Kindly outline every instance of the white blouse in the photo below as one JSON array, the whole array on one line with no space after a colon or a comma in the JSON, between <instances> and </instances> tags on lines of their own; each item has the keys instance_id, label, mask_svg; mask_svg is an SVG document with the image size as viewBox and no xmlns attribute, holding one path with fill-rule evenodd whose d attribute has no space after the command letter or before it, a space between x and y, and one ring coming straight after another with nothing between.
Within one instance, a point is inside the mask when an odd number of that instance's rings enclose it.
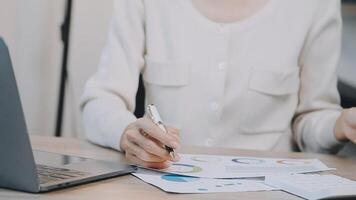
<instances>
[{"instance_id":1,"label":"white blouse","mask_svg":"<svg viewBox=\"0 0 356 200\"><path fill-rule=\"evenodd\" d=\"M294 142L303 151L330 152L336 151L341 145L333 135L336 118L340 115L339 96L336 86L337 80L335 71L338 63L342 24L340 14L340 0L270 0L265 7L247 19L233 23L224 24L213 22L203 15L195 8L190 0L116 0L107 45L102 55L98 71L87 83L82 100L83 121L88 139L97 144L114 148L119 150L119 140L127 125L136 120L132 113L135 108L135 97L138 85L139 73L143 73L146 95L146 104L155 103L166 123L175 126L181 130L181 141L183 145L190 145L267 150L291 150Z\"/></svg>"}]
</instances>

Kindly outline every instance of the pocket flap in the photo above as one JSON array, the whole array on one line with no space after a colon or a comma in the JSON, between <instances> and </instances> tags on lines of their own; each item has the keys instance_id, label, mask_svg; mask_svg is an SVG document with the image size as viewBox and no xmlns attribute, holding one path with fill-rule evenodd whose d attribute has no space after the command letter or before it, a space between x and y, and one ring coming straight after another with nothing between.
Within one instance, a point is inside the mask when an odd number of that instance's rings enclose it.
<instances>
[{"instance_id":1,"label":"pocket flap","mask_svg":"<svg viewBox=\"0 0 356 200\"><path fill-rule=\"evenodd\" d=\"M177 61L171 61L157 62L152 60L148 58L146 58L146 66L144 71L143 72L143 79L147 82L153 84L167 86L183 86L188 84L189 82L189 66L187 62Z\"/></svg>"},{"instance_id":2,"label":"pocket flap","mask_svg":"<svg viewBox=\"0 0 356 200\"><path fill-rule=\"evenodd\" d=\"M281 71L277 71L258 69L253 70L249 82L249 88L255 91L267 94L274 95L283 95L297 93L299 89L300 80L299 77L299 68L294 68L289 70L281 69Z\"/></svg>"}]
</instances>

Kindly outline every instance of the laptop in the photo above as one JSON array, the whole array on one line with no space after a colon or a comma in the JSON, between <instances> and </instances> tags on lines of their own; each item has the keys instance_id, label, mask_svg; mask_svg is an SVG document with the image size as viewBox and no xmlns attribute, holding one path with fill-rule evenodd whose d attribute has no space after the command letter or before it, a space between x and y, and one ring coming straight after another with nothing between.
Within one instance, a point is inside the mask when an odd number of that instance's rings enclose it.
<instances>
[{"instance_id":1,"label":"laptop","mask_svg":"<svg viewBox=\"0 0 356 200\"><path fill-rule=\"evenodd\" d=\"M32 150L30 143L24 116L13 70L8 49L3 40L0 37L0 187L35 193L43 192L104 179L134 172L137 169L133 166L122 164L118 162L111 162L80 158L74 158L70 156L49 154L45 160L50 160L51 156L59 158L59 162L55 165L51 165L44 162L36 164L34 155L43 154Z\"/></svg>"}]
</instances>

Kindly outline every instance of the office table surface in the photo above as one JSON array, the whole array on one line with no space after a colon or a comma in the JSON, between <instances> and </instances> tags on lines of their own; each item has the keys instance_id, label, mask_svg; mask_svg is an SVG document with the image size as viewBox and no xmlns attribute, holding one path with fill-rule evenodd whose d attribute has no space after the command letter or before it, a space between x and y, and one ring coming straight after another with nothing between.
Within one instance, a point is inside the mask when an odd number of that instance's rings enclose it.
<instances>
[{"instance_id":1,"label":"office table surface","mask_svg":"<svg viewBox=\"0 0 356 200\"><path fill-rule=\"evenodd\" d=\"M5 189L0 189L0 200L23 199L38 200L55 199L81 199L85 200L96 199L113 199L118 200L123 199L128 200L139 199L143 200L178 199L237 199L262 199L266 200L273 199L301 199L297 197L281 191L253 192L225 193L197 194L173 194L167 193L138 179L131 175L128 175L114 178L50 192L42 194L31 194L22 192L18 192ZM318 158L330 167L338 168L337 170L330 172L351 179L356 180L356 160L353 160L340 157L326 155L301 153L253 151L246 150L215 148L210 148L186 146L182 148L181 153L188 153L228 155L267 157L302 158ZM50 137L32 136L31 141L33 149L51 152L85 157L103 160L126 162L123 156L119 153L115 151L97 146L85 141L81 140L66 138L56 138Z\"/></svg>"}]
</instances>

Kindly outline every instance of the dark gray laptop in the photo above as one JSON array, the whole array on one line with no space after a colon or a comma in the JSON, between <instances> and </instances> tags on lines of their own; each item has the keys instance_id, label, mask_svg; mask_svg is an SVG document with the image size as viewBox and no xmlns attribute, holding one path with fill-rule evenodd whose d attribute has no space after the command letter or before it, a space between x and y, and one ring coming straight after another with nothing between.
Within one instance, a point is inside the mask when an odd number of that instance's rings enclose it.
<instances>
[{"instance_id":1,"label":"dark gray laptop","mask_svg":"<svg viewBox=\"0 0 356 200\"><path fill-rule=\"evenodd\" d=\"M4 42L0 37L0 187L36 193L43 192L70 186L126 174L135 171L135 167L118 163L94 160L68 156L52 155L50 153L46 160L54 160L59 161L53 166L43 162L39 164L36 159L36 155L41 155L45 152L40 152L32 151L19 95L11 62L9 52Z\"/></svg>"}]
</instances>

